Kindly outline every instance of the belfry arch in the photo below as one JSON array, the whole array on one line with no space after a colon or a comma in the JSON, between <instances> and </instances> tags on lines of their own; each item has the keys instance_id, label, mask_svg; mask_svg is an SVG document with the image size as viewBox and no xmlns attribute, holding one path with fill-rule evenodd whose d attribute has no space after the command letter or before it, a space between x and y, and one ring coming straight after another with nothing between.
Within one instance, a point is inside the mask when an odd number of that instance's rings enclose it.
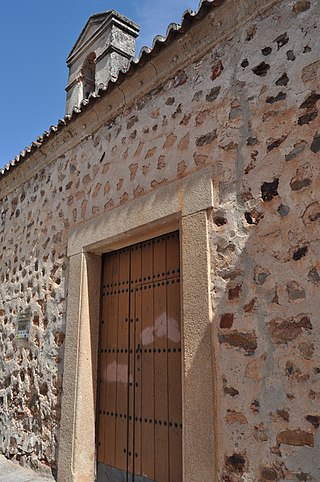
<instances>
[{"instance_id":1,"label":"belfry arch","mask_svg":"<svg viewBox=\"0 0 320 482\"><path fill-rule=\"evenodd\" d=\"M95 87L96 65L96 56L94 52L91 52L86 58L84 62L81 70L83 79L83 99L87 99L89 97L90 93L95 91Z\"/></svg>"}]
</instances>

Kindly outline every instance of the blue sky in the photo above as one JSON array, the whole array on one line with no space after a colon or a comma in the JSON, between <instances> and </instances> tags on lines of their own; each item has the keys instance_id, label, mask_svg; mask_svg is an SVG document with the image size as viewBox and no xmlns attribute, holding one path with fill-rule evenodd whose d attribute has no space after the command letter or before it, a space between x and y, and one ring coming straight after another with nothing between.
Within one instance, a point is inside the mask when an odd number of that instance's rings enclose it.
<instances>
[{"instance_id":1,"label":"blue sky","mask_svg":"<svg viewBox=\"0 0 320 482\"><path fill-rule=\"evenodd\" d=\"M43 2L43 0L12 0L1 4L0 54L1 61L0 82L0 168L4 165L64 115L65 105L65 90L68 73L65 60L87 20L91 14L111 9L116 9L141 25L141 32L137 42L137 53L143 45L151 45L153 37L157 34L165 34L169 22L180 23L183 12L188 8L197 10L199 0L58 0L52 2Z\"/></svg>"}]
</instances>

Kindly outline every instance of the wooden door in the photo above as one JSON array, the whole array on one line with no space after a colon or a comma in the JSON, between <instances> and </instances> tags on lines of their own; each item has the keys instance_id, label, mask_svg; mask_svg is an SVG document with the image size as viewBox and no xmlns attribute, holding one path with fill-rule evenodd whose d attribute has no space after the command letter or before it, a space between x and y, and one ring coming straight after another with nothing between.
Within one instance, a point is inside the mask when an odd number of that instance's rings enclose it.
<instances>
[{"instance_id":1,"label":"wooden door","mask_svg":"<svg viewBox=\"0 0 320 482\"><path fill-rule=\"evenodd\" d=\"M107 254L103 258L103 280L99 359L99 390L97 418L98 460L98 482L116 481L148 482L178 482L182 480L182 421L180 291L179 234L175 232Z\"/></svg>"}]
</instances>

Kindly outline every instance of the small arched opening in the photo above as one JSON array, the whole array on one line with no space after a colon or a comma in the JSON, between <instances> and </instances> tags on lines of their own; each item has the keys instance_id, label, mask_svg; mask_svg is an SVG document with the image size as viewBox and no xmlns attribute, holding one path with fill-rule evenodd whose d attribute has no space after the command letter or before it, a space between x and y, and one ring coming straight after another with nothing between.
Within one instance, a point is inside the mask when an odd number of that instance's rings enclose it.
<instances>
[{"instance_id":1,"label":"small arched opening","mask_svg":"<svg viewBox=\"0 0 320 482\"><path fill-rule=\"evenodd\" d=\"M94 52L91 52L87 57L84 62L82 67L83 87L83 99L87 99L89 96L89 94L95 90L95 82L96 66L95 59L96 61L96 56Z\"/></svg>"}]
</instances>

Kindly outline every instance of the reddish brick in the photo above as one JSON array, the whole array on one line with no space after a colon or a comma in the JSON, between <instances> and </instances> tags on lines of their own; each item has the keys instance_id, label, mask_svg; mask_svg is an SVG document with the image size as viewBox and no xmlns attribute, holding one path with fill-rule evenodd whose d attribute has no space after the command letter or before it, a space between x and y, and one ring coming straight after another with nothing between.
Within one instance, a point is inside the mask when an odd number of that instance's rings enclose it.
<instances>
[{"instance_id":1,"label":"reddish brick","mask_svg":"<svg viewBox=\"0 0 320 482\"><path fill-rule=\"evenodd\" d=\"M231 300L238 299L240 298L240 294L242 289L242 286L241 285L237 285L237 286L228 290L228 299Z\"/></svg>"},{"instance_id":2,"label":"reddish brick","mask_svg":"<svg viewBox=\"0 0 320 482\"><path fill-rule=\"evenodd\" d=\"M234 332L224 333L219 335L219 339L220 343L224 343L233 347L242 349L248 353L252 353L256 350L257 346L257 340L255 332L248 332L244 333L236 331L232 331Z\"/></svg>"},{"instance_id":3,"label":"reddish brick","mask_svg":"<svg viewBox=\"0 0 320 482\"><path fill-rule=\"evenodd\" d=\"M281 432L277 435L277 444L283 444L295 446L307 446L314 447L314 435L311 433L297 429L299 430L288 430Z\"/></svg>"},{"instance_id":4,"label":"reddish brick","mask_svg":"<svg viewBox=\"0 0 320 482\"><path fill-rule=\"evenodd\" d=\"M277 344L285 343L293 340L299 336L302 333L303 329L312 330L312 325L309 318L307 316L303 316L295 320L284 320L280 318L276 318L269 322L268 325L269 332L273 342Z\"/></svg>"},{"instance_id":5,"label":"reddish brick","mask_svg":"<svg viewBox=\"0 0 320 482\"><path fill-rule=\"evenodd\" d=\"M234 314L230 313L226 313L222 315L221 314L220 324L220 328L226 329L232 327L234 318Z\"/></svg>"},{"instance_id":6,"label":"reddish brick","mask_svg":"<svg viewBox=\"0 0 320 482\"><path fill-rule=\"evenodd\" d=\"M214 65L212 69L211 80L215 80L216 78L220 76L224 68L222 63L219 59Z\"/></svg>"}]
</instances>

